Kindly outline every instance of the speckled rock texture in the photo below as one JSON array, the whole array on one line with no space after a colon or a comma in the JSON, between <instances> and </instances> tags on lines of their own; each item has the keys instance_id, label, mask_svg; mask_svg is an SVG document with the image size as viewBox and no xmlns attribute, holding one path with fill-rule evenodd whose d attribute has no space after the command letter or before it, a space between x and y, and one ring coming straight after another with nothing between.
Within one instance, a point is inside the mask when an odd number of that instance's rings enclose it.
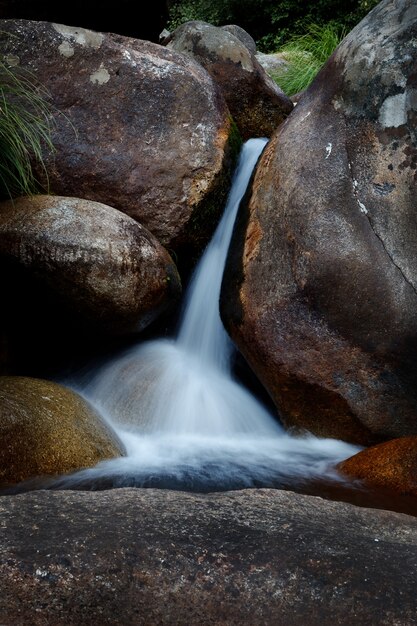
<instances>
[{"instance_id":1,"label":"speckled rock texture","mask_svg":"<svg viewBox=\"0 0 417 626\"><path fill-rule=\"evenodd\" d=\"M168 47L196 59L206 69L221 88L231 113L243 138L248 139L252 137L269 137L292 110L293 104L265 72L253 54L241 40L229 31L198 21L191 21L179 26L171 35Z\"/></svg>"},{"instance_id":2,"label":"speckled rock texture","mask_svg":"<svg viewBox=\"0 0 417 626\"><path fill-rule=\"evenodd\" d=\"M36 626L53 625L142 624L234 625L331 626L402 626L414 624L417 608L417 518L385 511L376 511L281 491L255 490L206 495L195 495L171 491L122 489L104 492L38 492L0 498L2 541L0 545L0 612L3 625L30 624Z\"/></svg>"},{"instance_id":3,"label":"speckled rock texture","mask_svg":"<svg viewBox=\"0 0 417 626\"><path fill-rule=\"evenodd\" d=\"M206 71L196 62L156 44L111 34L105 34L58 24L20 20L0 20L0 54L16 69L28 70L50 91L52 104L56 107L56 127L52 137L57 153L45 156L50 188L54 194L79 197L104 203L121 210L140 222L172 251L187 243L188 247L201 250L211 235L228 192L235 150L230 148L231 124L229 112L218 89Z\"/></svg>"},{"instance_id":4,"label":"speckled rock texture","mask_svg":"<svg viewBox=\"0 0 417 626\"><path fill-rule=\"evenodd\" d=\"M325 436L335 437L365 445L417 433L417 223L415 216L417 149L416 135L417 73L415 49L417 29L417 4L409 0L384 0L347 36L264 151L253 183L252 194L240 216L227 268L222 297L222 316L233 338L274 399L286 424Z\"/></svg>"},{"instance_id":5,"label":"speckled rock texture","mask_svg":"<svg viewBox=\"0 0 417 626\"><path fill-rule=\"evenodd\" d=\"M0 483L2 487L40 476L64 474L86 467L92 467L102 460L123 456L124 446L91 405L75 392L59 384L44 380L25 377L1 376L0 381Z\"/></svg>"},{"instance_id":6,"label":"speckled rock texture","mask_svg":"<svg viewBox=\"0 0 417 626\"><path fill-rule=\"evenodd\" d=\"M77 316L85 325L108 332L119 333L143 329L180 294L180 281L175 265L168 253L151 233L134 220L121 212L103 204L79 199L45 195L23 198L0 204L0 273L25 270L33 279L34 284L39 283L49 289L51 298L58 300L73 316ZM13 281L14 293L20 292L19 277ZM12 306L13 292L6 299L5 306ZM40 306L51 308L51 301L46 299Z\"/></svg>"},{"instance_id":7,"label":"speckled rock texture","mask_svg":"<svg viewBox=\"0 0 417 626\"><path fill-rule=\"evenodd\" d=\"M367 485L389 489L401 494L409 494L417 496L417 437L402 437L368 448L339 464L338 469L344 474L364 481Z\"/></svg>"},{"instance_id":8,"label":"speckled rock texture","mask_svg":"<svg viewBox=\"0 0 417 626\"><path fill-rule=\"evenodd\" d=\"M289 67L289 63L285 59L282 54L278 53L270 53L268 54L260 52L256 52L256 58L259 63L269 75L273 75L275 73L280 73Z\"/></svg>"}]
</instances>

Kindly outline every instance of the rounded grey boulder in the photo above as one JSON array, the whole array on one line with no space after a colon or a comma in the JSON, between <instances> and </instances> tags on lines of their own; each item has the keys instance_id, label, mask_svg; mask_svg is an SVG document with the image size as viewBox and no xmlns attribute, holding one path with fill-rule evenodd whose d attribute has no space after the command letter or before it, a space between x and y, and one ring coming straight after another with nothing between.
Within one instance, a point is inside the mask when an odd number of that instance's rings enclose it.
<instances>
[{"instance_id":1,"label":"rounded grey boulder","mask_svg":"<svg viewBox=\"0 0 417 626\"><path fill-rule=\"evenodd\" d=\"M0 204L0 267L7 265L9 274L16 270L23 271L53 296L70 313L90 328L116 334L142 329L160 314L180 293L180 282L176 267L168 253L152 234L134 220L118 210L100 203L74 198L51 196L35 196L21 198ZM14 283L15 291L20 292L18 276ZM9 294L5 307L12 303L13 294Z\"/></svg>"}]
</instances>

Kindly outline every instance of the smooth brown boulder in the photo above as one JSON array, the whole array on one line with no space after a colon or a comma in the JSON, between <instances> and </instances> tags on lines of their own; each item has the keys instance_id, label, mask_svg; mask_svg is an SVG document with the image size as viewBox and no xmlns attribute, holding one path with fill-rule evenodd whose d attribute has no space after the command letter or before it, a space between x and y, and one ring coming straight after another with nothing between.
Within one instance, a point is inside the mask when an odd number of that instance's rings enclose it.
<instances>
[{"instance_id":1,"label":"smooth brown boulder","mask_svg":"<svg viewBox=\"0 0 417 626\"><path fill-rule=\"evenodd\" d=\"M287 426L367 445L396 437L417 434L417 223L415 216L417 145L415 135L417 80L415 57L415 36L417 5L409 0L384 0L347 36L263 152L247 205L241 212L223 286L222 316L233 338L274 399Z\"/></svg>"},{"instance_id":2,"label":"smooth brown boulder","mask_svg":"<svg viewBox=\"0 0 417 626\"><path fill-rule=\"evenodd\" d=\"M4 625L23 624L69 626L181 624L255 626L275 625L290 626L404 626L414 624L417 611L417 519L403 514L360 508L347 504L276 490L245 490L205 495L153 489L116 489L102 492L38 492L0 498L2 537L0 549L0 611Z\"/></svg>"},{"instance_id":3,"label":"smooth brown boulder","mask_svg":"<svg viewBox=\"0 0 417 626\"><path fill-rule=\"evenodd\" d=\"M366 449L339 464L338 469L346 475L362 480L368 485L390 489L402 494L409 494L417 496L417 437L402 437Z\"/></svg>"},{"instance_id":4,"label":"smooth brown boulder","mask_svg":"<svg viewBox=\"0 0 417 626\"><path fill-rule=\"evenodd\" d=\"M227 30L199 21L191 21L179 26L170 36L168 47L196 59L205 68L220 87L233 117L243 138L248 139L252 137L269 137L293 109L293 104L265 72L254 55L239 38Z\"/></svg>"},{"instance_id":5,"label":"smooth brown boulder","mask_svg":"<svg viewBox=\"0 0 417 626\"><path fill-rule=\"evenodd\" d=\"M128 214L146 227L172 252L187 243L187 260L193 251L200 251L208 241L223 207L229 188L231 171L237 147L228 109L218 89L206 71L195 61L158 45L149 42L57 24L19 20L0 20L0 52L5 61L13 65L14 71L27 70L49 91L54 108L56 128L51 136L57 153L45 156L51 193L66 196L75 196L108 204Z\"/></svg>"},{"instance_id":6,"label":"smooth brown boulder","mask_svg":"<svg viewBox=\"0 0 417 626\"><path fill-rule=\"evenodd\" d=\"M31 314L37 309L46 311L52 307L51 299L84 327L98 331L116 334L141 330L160 314L180 293L180 281L175 265L167 252L151 233L134 220L116 209L99 203L79 199L44 195L22 198L0 204L0 275L4 284L6 273L11 292L6 294L3 287L4 309L11 307L28 293L27 281L23 281L22 272L32 280L34 292Z\"/></svg>"},{"instance_id":7,"label":"smooth brown boulder","mask_svg":"<svg viewBox=\"0 0 417 626\"><path fill-rule=\"evenodd\" d=\"M44 380L25 377L5 377L0 377L0 483L2 487L41 476L64 474L95 465L100 461L124 455L124 447L116 435L87 401L73 391L59 384Z\"/></svg>"}]
</instances>

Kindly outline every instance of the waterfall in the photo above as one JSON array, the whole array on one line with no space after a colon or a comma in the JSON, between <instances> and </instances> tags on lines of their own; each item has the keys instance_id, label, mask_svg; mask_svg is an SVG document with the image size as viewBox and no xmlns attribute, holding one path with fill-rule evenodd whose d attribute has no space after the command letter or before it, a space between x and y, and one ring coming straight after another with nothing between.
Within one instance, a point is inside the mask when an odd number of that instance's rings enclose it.
<instances>
[{"instance_id":1,"label":"waterfall","mask_svg":"<svg viewBox=\"0 0 417 626\"><path fill-rule=\"evenodd\" d=\"M110 422L126 445L128 457L102 463L98 466L61 479L58 486L81 486L95 480L108 480L113 486L132 485L152 485L205 490L260 485L281 485L292 481L294 477L321 476L333 464L357 452L358 448L338 441L311 436L295 437L286 434L277 421L255 397L233 378L231 371L232 344L222 325L219 313L219 300L222 277L237 211L257 161L266 143L265 139L251 139L243 147L224 214L213 237L197 267L186 294L184 308L176 338L151 341L140 344L92 374L92 381L78 389Z\"/></svg>"},{"instance_id":2,"label":"waterfall","mask_svg":"<svg viewBox=\"0 0 417 626\"><path fill-rule=\"evenodd\" d=\"M230 358L232 350L232 345L224 329L219 312L219 302L222 279L228 251L235 221L240 202L245 192L253 170L258 159L267 142L265 139L251 139L243 147L224 214L195 272L186 295L184 312L178 336L178 344L187 351L196 355L203 364L209 365L225 372L230 370Z\"/></svg>"}]
</instances>

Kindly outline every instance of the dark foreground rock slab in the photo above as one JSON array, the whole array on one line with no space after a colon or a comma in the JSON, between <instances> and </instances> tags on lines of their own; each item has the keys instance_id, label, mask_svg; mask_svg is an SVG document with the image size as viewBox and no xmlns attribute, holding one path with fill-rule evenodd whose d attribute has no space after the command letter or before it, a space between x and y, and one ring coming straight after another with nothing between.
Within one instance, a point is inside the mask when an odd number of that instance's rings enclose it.
<instances>
[{"instance_id":1,"label":"dark foreground rock slab","mask_svg":"<svg viewBox=\"0 0 417 626\"><path fill-rule=\"evenodd\" d=\"M194 624L355 625L413 624L417 613L417 519L396 513L366 509L287 492L268 490L253 490L206 495L196 495L169 491L124 489L105 492L35 492L18 496L6 496L0 499L2 538L0 550L0 612L2 624L55 624Z\"/></svg>"}]
</instances>

